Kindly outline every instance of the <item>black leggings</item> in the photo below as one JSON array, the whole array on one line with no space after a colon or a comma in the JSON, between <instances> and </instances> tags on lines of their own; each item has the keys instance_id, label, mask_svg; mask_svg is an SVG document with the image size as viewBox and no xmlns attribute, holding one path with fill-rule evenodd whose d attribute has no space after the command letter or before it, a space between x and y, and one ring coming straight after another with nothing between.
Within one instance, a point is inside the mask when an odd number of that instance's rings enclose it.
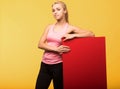
<instances>
[{"instance_id":1,"label":"black leggings","mask_svg":"<svg viewBox=\"0 0 120 89\"><path fill-rule=\"evenodd\" d=\"M63 89L63 74L62 63L55 64L51 65L46 64L42 62L41 64L41 68L38 76L35 89L48 89L49 86L52 79L53 79L53 83L54 89Z\"/></svg>"}]
</instances>

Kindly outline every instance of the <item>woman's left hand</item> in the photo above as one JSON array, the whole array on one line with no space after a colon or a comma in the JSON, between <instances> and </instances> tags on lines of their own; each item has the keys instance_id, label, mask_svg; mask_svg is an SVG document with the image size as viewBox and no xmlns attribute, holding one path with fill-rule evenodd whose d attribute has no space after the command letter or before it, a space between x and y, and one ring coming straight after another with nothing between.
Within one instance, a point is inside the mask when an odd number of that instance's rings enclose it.
<instances>
[{"instance_id":1,"label":"woman's left hand","mask_svg":"<svg viewBox=\"0 0 120 89\"><path fill-rule=\"evenodd\" d=\"M67 34L62 38L64 38L63 41L64 41L75 38L75 34Z\"/></svg>"}]
</instances>

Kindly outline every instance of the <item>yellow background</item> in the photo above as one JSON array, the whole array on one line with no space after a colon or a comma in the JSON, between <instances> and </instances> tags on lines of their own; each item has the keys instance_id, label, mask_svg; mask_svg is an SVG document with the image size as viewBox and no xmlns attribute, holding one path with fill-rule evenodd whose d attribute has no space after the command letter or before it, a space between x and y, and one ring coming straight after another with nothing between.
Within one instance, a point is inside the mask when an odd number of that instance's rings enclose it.
<instances>
[{"instance_id":1,"label":"yellow background","mask_svg":"<svg viewBox=\"0 0 120 89\"><path fill-rule=\"evenodd\" d=\"M50 24L55 22L51 12L51 4L56 0L0 0L0 89L34 89L35 84L38 72L43 51L37 48L38 42L40 37L43 32L46 25ZM97 36L105 36L106 38L106 43L107 65L107 73L108 89L120 89L120 53L119 55L120 47L120 14L120 0L63 0L67 5L69 13L69 19L70 23L76 26L86 29L92 30L96 35ZM52 89L52 83L49 89Z\"/></svg>"}]
</instances>

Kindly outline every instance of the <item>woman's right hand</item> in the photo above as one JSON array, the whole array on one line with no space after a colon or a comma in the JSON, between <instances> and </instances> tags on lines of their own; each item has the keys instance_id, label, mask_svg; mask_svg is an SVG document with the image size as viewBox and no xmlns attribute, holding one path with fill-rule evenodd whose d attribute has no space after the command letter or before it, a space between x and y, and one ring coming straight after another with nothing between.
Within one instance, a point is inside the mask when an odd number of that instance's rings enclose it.
<instances>
[{"instance_id":1,"label":"woman's right hand","mask_svg":"<svg viewBox=\"0 0 120 89\"><path fill-rule=\"evenodd\" d=\"M60 53L61 54L65 52L69 52L70 51L70 47L69 46L61 45L58 47L57 47L56 51Z\"/></svg>"}]
</instances>

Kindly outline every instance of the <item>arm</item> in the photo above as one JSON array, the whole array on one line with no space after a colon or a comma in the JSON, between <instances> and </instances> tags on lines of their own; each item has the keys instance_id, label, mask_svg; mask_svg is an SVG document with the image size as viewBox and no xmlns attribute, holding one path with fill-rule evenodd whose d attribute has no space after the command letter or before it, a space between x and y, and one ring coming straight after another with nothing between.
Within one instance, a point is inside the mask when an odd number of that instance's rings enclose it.
<instances>
[{"instance_id":1,"label":"arm","mask_svg":"<svg viewBox=\"0 0 120 89\"><path fill-rule=\"evenodd\" d=\"M94 37L95 36L93 32L86 30L81 29L77 27L71 26L70 25L69 30L65 36L64 35L65 39L64 40L72 39L76 37Z\"/></svg>"},{"instance_id":2,"label":"arm","mask_svg":"<svg viewBox=\"0 0 120 89\"><path fill-rule=\"evenodd\" d=\"M62 53L64 52L68 52L70 50L68 46L64 46L62 45L58 47L48 45L47 42L47 35L49 30L51 26L51 25L47 27L44 32L43 35L42 35L38 45L38 48L50 51Z\"/></svg>"},{"instance_id":3,"label":"arm","mask_svg":"<svg viewBox=\"0 0 120 89\"><path fill-rule=\"evenodd\" d=\"M50 25L47 27L46 28L40 39L38 46L38 48L51 51L55 51L56 48L54 47L50 47L52 46L47 45L47 36L49 29L51 26Z\"/></svg>"}]
</instances>

